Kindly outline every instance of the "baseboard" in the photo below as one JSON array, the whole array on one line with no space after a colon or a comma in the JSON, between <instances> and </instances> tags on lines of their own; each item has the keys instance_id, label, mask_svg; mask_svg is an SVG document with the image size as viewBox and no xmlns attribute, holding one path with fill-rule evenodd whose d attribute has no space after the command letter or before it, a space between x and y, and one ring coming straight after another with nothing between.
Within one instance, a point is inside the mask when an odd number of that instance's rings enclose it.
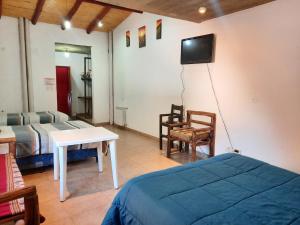
<instances>
[{"instance_id":1,"label":"baseboard","mask_svg":"<svg viewBox=\"0 0 300 225\"><path fill-rule=\"evenodd\" d=\"M156 141L159 141L159 138L148 134L134 129L127 127L125 127L121 125L114 123L113 126L117 127L117 128L129 131L136 134L141 135L141 136L150 138Z\"/></svg>"},{"instance_id":2,"label":"baseboard","mask_svg":"<svg viewBox=\"0 0 300 225\"><path fill-rule=\"evenodd\" d=\"M103 122L99 123L94 123L93 125L97 127L101 126L105 126L110 125L110 122Z\"/></svg>"},{"instance_id":3,"label":"baseboard","mask_svg":"<svg viewBox=\"0 0 300 225\"><path fill-rule=\"evenodd\" d=\"M127 130L128 130L128 128L118 124L114 123L113 122L113 126L114 126L120 129Z\"/></svg>"}]
</instances>

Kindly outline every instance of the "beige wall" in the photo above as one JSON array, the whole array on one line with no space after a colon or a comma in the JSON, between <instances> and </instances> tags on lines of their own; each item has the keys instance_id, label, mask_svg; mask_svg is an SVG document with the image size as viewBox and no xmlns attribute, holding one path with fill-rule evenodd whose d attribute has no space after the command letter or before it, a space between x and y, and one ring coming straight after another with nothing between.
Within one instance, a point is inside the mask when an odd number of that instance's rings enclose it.
<instances>
[{"instance_id":1,"label":"beige wall","mask_svg":"<svg viewBox=\"0 0 300 225\"><path fill-rule=\"evenodd\" d=\"M20 54L19 56L20 49L19 47L18 20L14 18L2 17L0 21L0 111L11 112L21 112L23 107L22 102L22 96L21 75Z\"/></svg>"},{"instance_id":2,"label":"beige wall","mask_svg":"<svg viewBox=\"0 0 300 225\"><path fill-rule=\"evenodd\" d=\"M114 31L114 37L115 105L129 106L127 121L129 127L158 137L158 114L169 111L171 102L180 104L180 95L181 89L180 72L182 68L180 64L180 39L210 33L216 33L216 55L214 63L209 64L223 113L233 140L234 147L241 150L242 154L266 161L279 166L300 172L300 141L299 137L300 129L300 87L300 15L298 11L300 7L300 0L278 0L271 3L198 24L173 19L145 13L141 15L133 14ZM190 109L218 112L209 80L206 64L184 65L184 78L186 89L184 96L185 108ZM220 117L218 115L217 136L217 154L224 153L229 145ZM137 29L143 25L147 26L147 47L138 49ZM163 29L162 40L155 40L155 21L158 17L163 19ZM125 48L125 34L126 30L131 30L131 48ZM115 114L117 123L121 121L121 115L117 110Z\"/></svg>"}]
</instances>

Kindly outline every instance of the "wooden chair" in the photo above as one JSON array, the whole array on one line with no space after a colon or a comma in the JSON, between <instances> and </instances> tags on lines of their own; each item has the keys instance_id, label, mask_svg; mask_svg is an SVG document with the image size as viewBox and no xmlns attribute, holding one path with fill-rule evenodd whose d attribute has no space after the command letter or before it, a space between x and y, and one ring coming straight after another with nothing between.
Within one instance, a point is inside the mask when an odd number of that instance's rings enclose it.
<instances>
[{"instance_id":1,"label":"wooden chair","mask_svg":"<svg viewBox=\"0 0 300 225\"><path fill-rule=\"evenodd\" d=\"M192 158L194 162L196 159L196 146L205 145L209 145L209 157L214 156L215 152L215 143L216 121L216 114L207 112L195 111L187 110L187 118L186 122L177 123L173 124L169 124L170 129L168 133L168 140L167 157L170 157L171 151L171 143L175 140L181 141L186 143L186 147L188 148L190 143L192 150ZM198 119L193 118L193 116L203 117L207 117L211 121L209 122ZM193 127L192 124L198 124L204 127L199 128Z\"/></svg>"},{"instance_id":2,"label":"wooden chair","mask_svg":"<svg viewBox=\"0 0 300 225\"><path fill-rule=\"evenodd\" d=\"M38 225L46 220L45 219L44 217L40 216L39 212L38 197L36 191L36 187L34 186L29 186L27 187L26 187L3 193L0 194L0 204L1 204L13 201L22 198L24 198L24 205L25 207L24 211L13 215L9 215L1 217L0 218L0 224L12 221L18 221L18 224L31 225Z\"/></svg>"},{"instance_id":3,"label":"wooden chair","mask_svg":"<svg viewBox=\"0 0 300 225\"><path fill-rule=\"evenodd\" d=\"M6 174L6 176L0 176L1 179L7 179L5 180L0 180L4 187L7 186L9 190L5 192L0 193L0 203L2 206L6 205L6 207L2 208L4 211L0 212L0 224L7 223L7 222L16 221L18 225L38 225L44 222L45 218L39 213L39 208L37 191L35 186L24 186L23 180L15 161L16 147L14 143L9 150L9 154L6 154L1 156L3 160L1 167L3 170L2 172ZM7 183L5 186L5 182L9 182L9 186ZM24 202L19 200L23 198ZM13 206L15 207L9 207L9 205Z\"/></svg>"},{"instance_id":4,"label":"wooden chair","mask_svg":"<svg viewBox=\"0 0 300 225\"><path fill-rule=\"evenodd\" d=\"M159 146L162 151L162 144L163 138L168 138L168 136L167 134L163 134L163 127L167 127L168 131L170 128L169 124L173 124L178 122L182 122L183 120L183 106L181 105L176 105L172 104L171 107L171 113L165 114L160 114L159 117L159 132L160 136ZM166 118L165 120L163 119ZM173 142L172 145L173 147ZM181 147L180 148L181 150Z\"/></svg>"}]
</instances>

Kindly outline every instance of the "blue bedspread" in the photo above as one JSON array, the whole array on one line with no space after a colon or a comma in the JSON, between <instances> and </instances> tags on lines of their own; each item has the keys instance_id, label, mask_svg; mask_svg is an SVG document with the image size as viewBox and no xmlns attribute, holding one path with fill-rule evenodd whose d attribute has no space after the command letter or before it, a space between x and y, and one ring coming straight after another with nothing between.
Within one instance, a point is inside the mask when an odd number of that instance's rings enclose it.
<instances>
[{"instance_id":1,"label":"blue bedspread","mask_svg":"<svg viewBox=\"0 0 300 225\"><path fill-rule=\"evenodd\" d=\"M207 160L203 160L177 167L144 175L130 180L122 189L115 198L102 224L105 225L198 225L202 224L219 225L224 224L228 225L285 224L300 225L300 176L296 174L260 161L236 154L224 154Z\"/></svg>"}]
</instances>

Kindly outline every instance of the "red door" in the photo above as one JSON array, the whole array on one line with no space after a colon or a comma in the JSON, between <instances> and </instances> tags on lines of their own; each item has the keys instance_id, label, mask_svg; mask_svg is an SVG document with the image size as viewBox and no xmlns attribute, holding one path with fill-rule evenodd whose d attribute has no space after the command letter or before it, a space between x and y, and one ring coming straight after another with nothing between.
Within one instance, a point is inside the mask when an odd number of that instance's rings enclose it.
<instances>
[{"instance_id":1,"label":"red door","mask_svg":"<svg viewBox=\"0 0 300 225\"><path fill-rule=\"evenodd\" d=\"M58 111L71 115L71 94L70 75L70 67L64 66L56 66L56 78L57 98L57 107Z\"/></svg>"}]
</instances>

